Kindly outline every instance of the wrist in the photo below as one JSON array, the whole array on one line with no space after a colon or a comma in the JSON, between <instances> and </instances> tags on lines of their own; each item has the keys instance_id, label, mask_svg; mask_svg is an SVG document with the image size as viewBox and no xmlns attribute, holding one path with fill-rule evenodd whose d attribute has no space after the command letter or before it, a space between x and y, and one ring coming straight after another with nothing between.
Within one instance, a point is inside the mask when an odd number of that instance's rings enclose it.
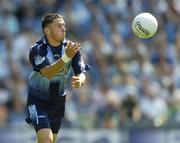
<instances>
[{"instance_id":1,"label":"wrist","mask_svg":"<svg viewBox=\"0 0 180 143\"><path fill-rule=\"evenodd\" d=\"M62 59L64 63L68 63L71 59L72 58L69 58L66 54L65 52L64 55L60 58Z\"/></svg>"}]
</instances>

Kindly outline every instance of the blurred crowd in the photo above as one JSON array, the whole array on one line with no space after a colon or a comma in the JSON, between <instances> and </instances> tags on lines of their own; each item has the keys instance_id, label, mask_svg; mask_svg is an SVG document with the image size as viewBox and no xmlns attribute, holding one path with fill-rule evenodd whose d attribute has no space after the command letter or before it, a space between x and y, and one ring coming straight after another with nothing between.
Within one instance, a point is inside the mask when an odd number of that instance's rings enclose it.
<instances>
[{"instance_id":1,"label":"blurred crowd","mask_svg":"<svg viewBox=\"0 0 180 143\"><path fill-rule=\"evenodd\" d=\"M25 124L25 107L27 96L27 78L32 69L28 59L29 50L33 42L34 42L42 37L41 24L41 19L44 14L48 12L56 12L62 14L67 25L67 38L81 43L83 56L86 62L92 66L92 69L87 73L88 81L81 89L73 90L69 82L68 87L66 109L66 113L63 125L66 127L85 128L116 128L141 125L152 127L159 127L169 125L176 126L176 123L180 123L180 1L176 0L0 0L0 102L0 126L9 125ZM150 39L139 39L132 33L131 26L132 18L141 12L151 12L157 19L159 24L158 31L154 37Z\"/></svg>"}]
</instances>

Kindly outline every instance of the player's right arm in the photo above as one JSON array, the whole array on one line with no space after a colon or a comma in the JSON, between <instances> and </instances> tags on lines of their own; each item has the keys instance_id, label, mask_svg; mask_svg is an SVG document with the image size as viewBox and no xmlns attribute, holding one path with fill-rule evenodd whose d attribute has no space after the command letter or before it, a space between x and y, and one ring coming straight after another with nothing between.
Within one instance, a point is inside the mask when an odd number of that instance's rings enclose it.
<instances>
[{"instance_id":1,"label":"player's right arm","mask_svg":"<svg viewBox=\"0 0 180 143\"><path fill-rule=\"evenodd\" d=\"M40 70L41 73L48 78L51 79L52 77L60 72L67 62L69 62L80 49L80 47L79 43L72 44L74 43L70 42L69 42L66 47L65 50L65 52L63 56L58 60L52 64L45 67Z\"/></svg>"},{"instance_id":2,"label":"player's right arm","mask_svg":"<svg viewBox=\"0 0 180 143\"><path fill-rule=\"evenodd\" d=\"M39 70L42 75L48 77L46 78L50 79L54 76L58 74L63 68L67 62L73 58L76 53L80 50L80 44L78 43L73 44L72 42L69 42L66 47L65 50L64 54L61 58L54 62L55 63L50 64L49 65L48 62L46 66L45 60L41 65L40 63L39 67L37 66Z\"/></svg>"}]
</instances>

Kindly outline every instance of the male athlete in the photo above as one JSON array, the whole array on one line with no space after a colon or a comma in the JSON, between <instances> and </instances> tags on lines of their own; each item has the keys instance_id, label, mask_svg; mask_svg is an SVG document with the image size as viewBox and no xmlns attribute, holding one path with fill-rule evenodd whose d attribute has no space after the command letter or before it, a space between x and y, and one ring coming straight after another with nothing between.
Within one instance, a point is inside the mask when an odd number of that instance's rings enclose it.
<instances>
[{"instance_id":1,"label":"male athlete","mask_svg":"<svg viewBox=\"0 0 180 143\"><path fill-rule=\"evenodd\" d=\"M56 141L57 135L61 125L61 120L64 116L65 105L66 95L66 83L68 78L70 75L71 68L74 72L74 76L72 78L72 87L77 88L81 87L85 82L86 77L84 73L89 69L89 66L84 63L80 53L80 44L71 42L65 38L66 32L65 23L61 15L54 13L49 13L44 16L42 20L42 29L44 34L43 38L35 43L30 50L29 57L30 62L32 65L33 71L30 75L28 81L28 97L27 104L28 116L26 121L34 126L37 136L37 143L55 143Z\"/></svg>"}]
</instances>

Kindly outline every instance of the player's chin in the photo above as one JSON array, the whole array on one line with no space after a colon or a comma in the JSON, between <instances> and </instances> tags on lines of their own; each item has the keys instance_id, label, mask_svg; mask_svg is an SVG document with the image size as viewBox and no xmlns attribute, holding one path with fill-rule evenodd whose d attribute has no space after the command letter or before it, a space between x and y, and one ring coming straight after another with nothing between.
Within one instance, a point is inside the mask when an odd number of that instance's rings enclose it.
<instances>
[{"instance_id":1,"label":"player's chin","mask_svg":"<svg viewBox=\"0 0 180 143\"><path fill-rule=\"evenodd\" d=\"M59 41L63 41L65 38L65 36L62 37L61 38L60 36Z\"/></svg>"},{"instance_id":2,"label":"player's chin","mask_svg":"<svg viewBox=\"0 0 180 143\"><path fill-rule=\"evenodd\" d=\"M62 36L63 40L64 38L65 40L66 32L63 32Z\"/></svg>"},{"instance_id":3,"label":"player's chin","mask_svg":"<svg viewBox=\"0 0 180 143\"><path fill-rule=\"evenodd\" d=\"M64 35L58 36L58 41L63 41L65 38L65 33Z\"/></svg>"}]
</instances>

